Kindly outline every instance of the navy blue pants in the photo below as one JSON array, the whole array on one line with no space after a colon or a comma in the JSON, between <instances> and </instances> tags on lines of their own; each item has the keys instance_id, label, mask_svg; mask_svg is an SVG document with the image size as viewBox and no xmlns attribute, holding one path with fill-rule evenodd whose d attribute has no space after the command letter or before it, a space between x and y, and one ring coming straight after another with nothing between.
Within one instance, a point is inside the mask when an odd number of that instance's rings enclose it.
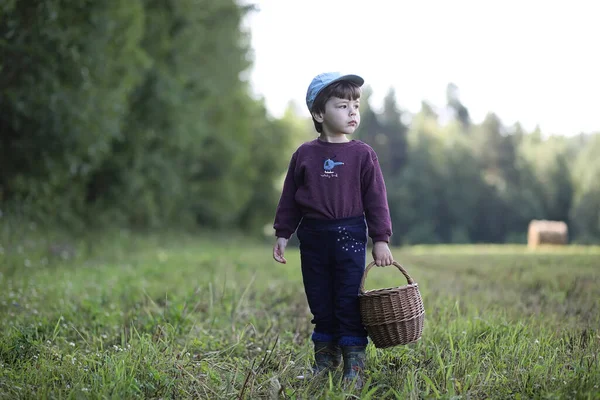
<instances>
[{"instance_id":1,"label":"navy blue pants","mask_svg":"<svg viewBox=\"0 0 600 400\"><path fill-rule=\"evenodd\" d=\"M367 229L364 216L332 220L303 219L296 233L300 243L301 264L304 286L309 306L314 318L312 322L315 326L312 339L318 341L336 341L342 346L363 345L367 343L367 333L361 322L358 298L360 286L366 263Z\"/></svg>"}]
</instances>

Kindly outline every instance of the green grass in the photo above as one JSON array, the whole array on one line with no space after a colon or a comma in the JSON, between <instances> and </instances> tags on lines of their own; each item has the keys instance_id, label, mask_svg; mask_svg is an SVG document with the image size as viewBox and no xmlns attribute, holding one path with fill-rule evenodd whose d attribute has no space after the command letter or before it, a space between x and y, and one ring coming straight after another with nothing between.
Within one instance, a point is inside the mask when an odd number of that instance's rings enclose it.
<instances>
[{"instance_id":1,"label":"green grass","mask_svg":"<svg viewBox=\"0 0 600 400\"><path fill-rule=\"evenodd\" d=\"M426 308L426 320L422 339L414 344L383 350L369 345L367 352L367 384L361 391L346 392L340 384L341 373L300 380L311 364L310 317L303 291L297 250L287 249L288 265L277 265L271 258L270 244L258 244L238 238L144 237L123 233L86 242L49 246L45 239L0 242L0 399L39 398L81 399L86 398L224 398L322 398L405 399L428 398L461 399L497 398L534 399L600 399L600 247L570 247L532 252L521 246L421 246L394 250L394 255L419 284ZM403 276L392 267L370 271L366 289L404 284Z\"/></svg>"}]
</instances>

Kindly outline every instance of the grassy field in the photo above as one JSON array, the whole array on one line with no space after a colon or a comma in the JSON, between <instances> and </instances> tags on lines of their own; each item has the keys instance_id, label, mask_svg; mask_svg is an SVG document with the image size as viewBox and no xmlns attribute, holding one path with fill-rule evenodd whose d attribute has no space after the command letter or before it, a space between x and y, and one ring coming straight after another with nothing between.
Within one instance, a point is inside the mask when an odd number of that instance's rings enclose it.
<instances>
[{"instance_id":1,"label":"grassy field","mask_svg":"<svg viewBox=\"0 0 600 400\"><path fill-rule=\"evenodd\" d=\"M570 247L532 252L521 246L440 246L394 249L394 255L419 284L426 308L425 329L421 341L411 345L382 350L369 345L367 352L367 383L361 391L346 393L340 384L341 373L300 380L311 364L310 316L302 288L298 253L294 248L287 251L288 265L277 265L271 258L271 246L235 239L176 237L144 237L121 233L110 237L81 243L26 240L0 243L0 399L43 398L79 399L92 398L197 398L216 399L255 398L400 399L434 398L455 399L505 398L524 399L600 399L600 247ZM367 280L366 289L406 284L396 268L373 269Z\"/></svg>"}]
</instances>

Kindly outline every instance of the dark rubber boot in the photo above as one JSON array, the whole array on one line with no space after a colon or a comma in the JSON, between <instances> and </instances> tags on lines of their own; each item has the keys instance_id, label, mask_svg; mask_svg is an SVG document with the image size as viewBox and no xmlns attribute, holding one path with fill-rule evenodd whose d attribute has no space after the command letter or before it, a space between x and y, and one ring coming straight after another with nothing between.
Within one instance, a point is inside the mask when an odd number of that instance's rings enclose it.
<instances>
[{"instance_id":1,"label":"dark rubber boot","mask_svg":"<svg viewBox=\"0 0 600 400\"><path fill-rule=\"evenodd\" d=\"M363 372L365 365L366 354L365 353L366 346L344 346L342 348L344 365L343 372L343 378L345 386L352 385L357 389L363 388Z\"/></svg>"},{"instance_id":2,"label":"dark rubber boot","mask_svg":"<svg viewBox=\"0 0 600 400\"><path fill-rule=\"evenodd\" d=\"M315 362L312 373L317 374L323 371L336 369L341 363L341 357L342 359L341 348L337 344L330 342L314 341Z\"/></svg>"}]
</instances>

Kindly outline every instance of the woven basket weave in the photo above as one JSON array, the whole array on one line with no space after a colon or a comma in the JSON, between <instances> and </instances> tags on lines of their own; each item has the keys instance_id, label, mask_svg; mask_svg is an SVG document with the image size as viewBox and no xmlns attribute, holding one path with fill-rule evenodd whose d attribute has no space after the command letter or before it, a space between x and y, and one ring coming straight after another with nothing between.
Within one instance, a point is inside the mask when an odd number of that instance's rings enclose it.
<instances>
[{"instance_id":1,"label":"woven basket weave","mask_svg":"<svg viewBox=\"0 0 600 400\"><path fill-rule=\"evenodd\" d=\"M375 266L374 262L370 263L365 270L360 286L359 303L362 322L376 348L386 348L406 344L417 341L421 336L423 328L425 310L418 286L401 265L394 261L393 265L407 278L408 285L399 287L380 289L365 291L364 286L366 277L370 269Z\"/></svg>"}]
</instances>

